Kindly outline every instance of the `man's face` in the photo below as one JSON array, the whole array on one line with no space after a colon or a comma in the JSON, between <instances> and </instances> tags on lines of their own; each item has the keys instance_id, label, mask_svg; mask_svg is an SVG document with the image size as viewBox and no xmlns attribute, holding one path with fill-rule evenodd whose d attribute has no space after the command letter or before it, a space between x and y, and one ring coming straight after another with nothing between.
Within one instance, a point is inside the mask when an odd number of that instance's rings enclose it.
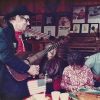
<instances>
[{"instance_id":1,"label":"man's face","mask_svg":"<svg viewBox=\"0 0 100 100\"><path fill-rule=\"evenodd\" d=\"M17 31L21 32L25 31L28 25L30 25L29 19L30 19L28 15L17 15L15 21L16 25L15 26L15 31Z\"/></svg>"}]
</instances>

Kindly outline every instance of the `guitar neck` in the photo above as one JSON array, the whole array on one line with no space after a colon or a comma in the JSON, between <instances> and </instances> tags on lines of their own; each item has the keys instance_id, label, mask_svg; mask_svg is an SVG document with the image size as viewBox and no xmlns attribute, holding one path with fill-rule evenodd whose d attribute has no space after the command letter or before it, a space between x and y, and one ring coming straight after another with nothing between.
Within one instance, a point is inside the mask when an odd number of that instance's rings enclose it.
<instances>
[{"instance_id":1,"label":"guitar neck","mask_svg":"<svg viewBox=\"0 0 100 100\"><path fill-rule=\"evenodd\" d=\"M27 58L29 60L30 64L33 64L34 62L35 61L42 57L46 54L46 50L43 50L39 52L34 55L31 56Z\"/></svg>"},{"instance_id":2,"label":"guitar neck","mask_svg":"<svg viewBox=\"0 0 100 100\"><path fill-rule=\"evenodd\" d=\"M60 45L59 41L58 43L56 43L51 46L50 47L43 50L39 52L34 55L27 58L30 62L30 64L33 64L34 62L35 61L42 57L51 50L58 47Z\"/></svg>"}]
</instances>

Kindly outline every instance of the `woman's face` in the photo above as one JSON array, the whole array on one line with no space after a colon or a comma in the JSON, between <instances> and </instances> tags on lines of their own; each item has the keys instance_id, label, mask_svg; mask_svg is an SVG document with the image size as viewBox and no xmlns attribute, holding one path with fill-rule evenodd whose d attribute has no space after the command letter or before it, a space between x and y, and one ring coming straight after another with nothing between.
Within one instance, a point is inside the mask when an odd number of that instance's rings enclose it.
<instances>
[{"instance_id":1,"label":"woman's face","mask_svg":"<svg viewBox=\"0 0 100 100\"><path fill-rule=\"evenodd\" d=\"M47 55L48 59L52 59L56 54L57 50L56 49L52 49L54 50L49 51Z\"/></svg>"}]
</instances>

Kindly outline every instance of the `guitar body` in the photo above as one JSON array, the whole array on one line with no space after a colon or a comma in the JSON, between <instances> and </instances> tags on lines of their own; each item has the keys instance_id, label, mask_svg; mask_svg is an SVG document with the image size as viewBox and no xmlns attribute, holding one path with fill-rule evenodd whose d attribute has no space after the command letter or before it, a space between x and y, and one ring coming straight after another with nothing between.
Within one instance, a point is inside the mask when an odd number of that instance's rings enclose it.
<instances>
[{"instance_id":1,"label":"guitar body","mask_svg":"<svg viewBox=\"0 0 100 100\"><path fill-rule=\"evenodd\" d=\"M28 74L24 74L16 72L15 70L8 66L5 67L7 68L9 72L16 81L21 81L25 80L30 77L32 77Z\"/></svg>"}]
</instances>

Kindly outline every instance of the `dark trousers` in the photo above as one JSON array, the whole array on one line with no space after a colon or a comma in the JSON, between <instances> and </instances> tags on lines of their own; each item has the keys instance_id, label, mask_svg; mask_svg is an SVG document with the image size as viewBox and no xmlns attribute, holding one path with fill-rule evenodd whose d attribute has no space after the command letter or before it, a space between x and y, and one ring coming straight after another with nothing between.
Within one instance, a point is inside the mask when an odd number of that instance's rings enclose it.
<instances>
[{"instance_id":1,"label":"dark trousers","mask_svg":"<svg viewBox=\"0 0 100 100\"><path fill-rule=\"evenodd\" d=\"M94 83L94 87L100 87L100 82L96 81Z\"/></svg>"},{"instance_id":2,"label":"dark trousers","mask_svg":"<svg viewBox=\"0 0 100 100\"><path fill-rule=\"evenodd\" d=\"M1 95L0 98L0 100L23 100L17 96L11 96L5 95Z\"/></svg>"}]
</instances>

